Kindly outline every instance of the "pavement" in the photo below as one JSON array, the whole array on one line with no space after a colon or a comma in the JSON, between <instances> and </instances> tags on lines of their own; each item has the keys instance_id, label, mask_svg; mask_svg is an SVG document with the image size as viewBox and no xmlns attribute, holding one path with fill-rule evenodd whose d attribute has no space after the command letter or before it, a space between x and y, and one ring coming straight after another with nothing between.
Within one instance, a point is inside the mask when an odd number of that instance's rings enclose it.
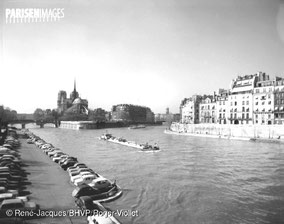
<instances>
[{"instance_id":1,"label":"pavement","mask_svg":"<svg viewBox=\"0 0 284 224\"><path fill-rule=\"evenodd\" d=\"M25 139L21 139L21 147L20 149L22 161L25 165L24 169L29 173L30 173L27 178L30 183L26 190L32 192L29 196L31 201L33 201L39 204L41 212L49 217L32 218L26 220L26 223L31 224L79 224L88 222L86 217L74 213L79 211L75 205L74 200L71 194L75 187L70 182L68 173L62 169L58 164L53 162L49 157L33 144L27 144ZM51 217L53 215L56 217Z\"/></svg>"}]
</instances>

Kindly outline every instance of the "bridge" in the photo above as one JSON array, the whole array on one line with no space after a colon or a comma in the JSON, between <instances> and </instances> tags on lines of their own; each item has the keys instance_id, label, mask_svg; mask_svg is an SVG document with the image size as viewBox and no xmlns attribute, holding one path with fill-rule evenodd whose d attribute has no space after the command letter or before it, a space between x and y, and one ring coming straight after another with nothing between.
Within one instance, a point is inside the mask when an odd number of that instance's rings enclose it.
<instances>
[{"instance_id":1,"label":"bridge","mask_svg":"<svg viewBox=\"0 0 284 224\"><path fill-rule=\"evenodd\" d=\"M11 124L21 124L23 130L24 129L25 129L26 124L35 123L35 124L40 126L40 128L43 128L44 126L44 124L51 123L55 125L55 127L58 127L58 120L48 119L35 120L33 116L33 114L17 114L17 119L9 121L8 123Z\"/></svg>"},{"instance_id":2,"label":"bridge","mask_svg":"<svg viewBox=\"0 0 284 224\"><path fill-rule=\"evenodd\" d=\"M35 123L35 124L40 126L40 128L43 128L44 126L44 124L50 123L55 125L55 127L58 127L58 121L53 121L41 120L35 121L37 120L27 119L22 119L18 120L15 120L7 122L10 124L21 124L23 130L24 129L25 129L26 124Z\"/></svg>"}]
</instances>

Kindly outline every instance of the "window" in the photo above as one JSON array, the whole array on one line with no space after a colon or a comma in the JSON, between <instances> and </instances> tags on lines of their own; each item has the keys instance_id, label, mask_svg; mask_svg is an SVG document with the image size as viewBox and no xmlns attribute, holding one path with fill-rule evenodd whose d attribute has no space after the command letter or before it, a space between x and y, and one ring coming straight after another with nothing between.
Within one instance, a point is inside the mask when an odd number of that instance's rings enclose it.
<instances>
[{"instance_id":1,"label":"window","mask_svg":"<svg viewBox=\"0 0 284 224\"><path fill-rule=\"evenodd\" d=\"M242 105L245 105L245 101L242 101Z\"/></svg>"},{"instance_id":2,"label":"window","mask_svg":"<svg viewBox=\"0 0 284 224\"><path fill-rule=\"evenodd\" d=\"M255 105L258 105L258 103L257 101Z\"/></svg>"},{"instance_id":3,"label":"window","mask_svg":"<svg viewBox=\"0 0 284 224\"><path fill-rule=\"evenodd\" d=\"M256 89L256 93L259 93L259 89Z\"/></svg>"},{"instance_id":4,"label":"window","mask_svg":"<svg viewBox=\"0 0 284 224\"><path fill-rule=\"evenodd\" d=\"M237 102L235 102L235 107L237 104Z\"/></svg>"},{"instance_id":5,"label":"window","mask_svg":"<svg viewBox=\"0 0 284 224\"><path fill-rule=\"evenodd\" d=\"M249 119L249 113L246 114L246 119Z\"/></svg>"},{"instance_id":6,"label":"window","mask_svg":"<svg viewBox=\"0 0 284 224\"><path fill-rule=\"evenodd\" d=\"M268 103L270 106L271 102L271 101L269 101Z\"/></svg>"},{"instance_id":7,"label":"window","mask_svg":"<svg viewBox=\"0 0 284 224\"><path fill-rule=\"evenodd\" d=\"M247 101L246 104L249 105L249 101Z\"/></svg>"}]
</instances>

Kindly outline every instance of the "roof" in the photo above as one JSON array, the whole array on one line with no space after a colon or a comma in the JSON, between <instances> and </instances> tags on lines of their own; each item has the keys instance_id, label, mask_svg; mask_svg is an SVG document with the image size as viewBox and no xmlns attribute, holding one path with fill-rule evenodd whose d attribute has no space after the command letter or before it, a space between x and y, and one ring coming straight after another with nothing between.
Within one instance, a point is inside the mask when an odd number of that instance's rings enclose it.
<instances>
[{"instance_id":1,"label":"roof","mask_svg":"<svg viewBox=\"0 0 284 224\"><path fill-rule=\"evenodd\" d=\"M7 199L3 200L2 205L6 204L21 203L23 202L22 199L14 198L16 199Z\"/></svg>"}]
</instances>

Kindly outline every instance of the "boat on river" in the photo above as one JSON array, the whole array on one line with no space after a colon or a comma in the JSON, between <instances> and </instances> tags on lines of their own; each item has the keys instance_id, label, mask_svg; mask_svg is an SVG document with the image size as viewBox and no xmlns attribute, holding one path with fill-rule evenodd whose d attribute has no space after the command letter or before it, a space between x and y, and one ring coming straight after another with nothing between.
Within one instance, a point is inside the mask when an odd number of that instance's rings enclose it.
<instances>
[{"instance_id":1,"label":"boat on river","mask_svg":"<svg viewBox=\"0 0 284 224\"><path fill-rule=\"evenodd\" d=\"M108 133L101 135L100 139L103 140L119 144L126 146L140 149L142 151L156 151L160 150L159 146L155 143L154 145L149 145L148 143L144 144L140 144L133 141L127 141L127 140L123 138L119 138L115 137Z\"/></svg>"},{"instance_id":2,"label":"boat on river","mask_svg":"<svg viewBox=\"0 0 284 224\"><path fill-rule=\"evenodd\" d=\"M137 129L146 128L146 126L144 125L131 125L131 127L130 125L128 129Z\"/></svg>"}]
</instances>

